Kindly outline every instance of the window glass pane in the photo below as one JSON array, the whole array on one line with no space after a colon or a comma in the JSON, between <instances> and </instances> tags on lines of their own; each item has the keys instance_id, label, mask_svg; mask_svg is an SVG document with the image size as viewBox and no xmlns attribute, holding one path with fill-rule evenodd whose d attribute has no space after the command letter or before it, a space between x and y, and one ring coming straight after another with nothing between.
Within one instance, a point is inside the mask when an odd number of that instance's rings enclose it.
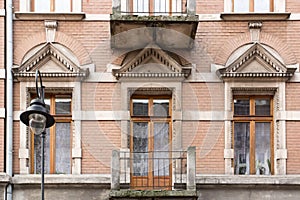
<instances>
[{"instance_id":1,"label":"window glass pane","mask_svg":"<svg viewBox=\"0 0 300 200\"><path fill-rule=\"evenodd\" d=\"M169 116L169 101L168 99L164 99L158 100L160 99L157 99L153 100L153 112L154 116L162 116L166 117Z\"/></svg>"},{"instance_id":2,"label":"window glass pane","mask_svg":"<svg viewBox=\"0 0 300 200\"><path fill-rule=\"evenodd\" d=\"M136 116L148 116L148 103L149 103L148 99L133 99L133 115Z\"/></svg>"},{"instance_id":3,"label":"window glass pane","mask_svg":"<svg viewBox=\"0 0 300 200\"><path fill-rule=\"evenodd\" d=\"M256 174L258 175L262 174L263 175L270 174L271 170L270 153L270 123L264 122L256 122L255 127L255 135L256 145L255 154Z\"/></svg>"},{"instance_id":4,"label":"window glass pane","mask_svg":"<svg viewBox=\"0 0 300 200\"><path fill-rule=\"evenodd\" d=\"M69 0L55 0L55 12L70 12L71 10L71 1Z\"/></svg>"},{"instance_id":5,"label":"window glass pane","mask_svg":"<svg viewBox=\"0 0 300 200\"><path fill-rule=\"evenodd\" d=\"M246 99L238 100L240 99L234 99L234 115L249 115L250 113L250 101Z\"/></svg>"},{"instance_id":6,"label":"window glass pane","mask_svg":"<svg viewBox=\"0 0 300 200\"><path fill-rule=\"evenodd\" d=\"M149 13L149 1L147 0L133 0L133 12L140 13Z\"/></svg>"},{"instance_id":7,"label":"window glass pane","mask_svg":"<svg viewBox=\"0 0 300 200\"><path fill-rule=\"evenodd\" d=\"M169 167L170 163L169 158L169 124L167 123L154 123L154 157L154 175L157 176L164 176L169 175Z\"/></svg>"},{"instance_id":8,"label":"window glass pane","mask_svg":"<svg viewBox=\"0 0 300 200\"><path fill-rule=\"evenodd\" d=\"M164 13L168 14L169 10L169 0L154 0L154 12L158 14L159 15L164 14Z\"/></svg>"},{"instance_id":9,"label":"window glass pane","mask_svg":"<svg viewBox=\"0 0 300 200\"><path fill-rule=\"evenodd\" d=\"M241 122L239 123L235 122L234 125L234 157L235 171L234 169L235 174L249 174L250 170L250 159L249 155L250 151L250 124L247 122Z\"/></svg>"},{"instance_id":10,"label":"window glass pane","mask_svg":"<svg viewBox=\"0 0 300 200\"><path fill-rule=\"evenodd\" d=\"M40 135L37 135L33 134L34 140L34 173L36 174L40 174L41 172L41 159L42 161L41 154L41 143L42 139ZM44 172L46 173L50 173L50 134L49 129L46 129L46 132L44 142Z\"/></svg>"},{"instance_id":11,"label":"window glass pane","mask_svg":"<svg viewBox=\"0 0 300 200\"><path fill-rule=\"evenodd\" d=\"M257 12L270 12L270 0L254 0L254 11Z\"/></svg>"},{"instance_id":12,"label":"window glass pane","mask_svg":"<svg viewBox=\"0 0 300 200\"><path fill-rule=\"evenodd\" d=\"M71 99L69 98L56 98L55 101L55 114L71 114Z\"/></svg>"},{"instance_id":13,"label":"window glass pane","mask_svg":"<svg viewBox=\"0 0 300 200\"><path fill-rule=\"evenodd\" d=\"M250 3L249 5L249 0L234 0L234 12L249 12L250 8L249 7Z\"/></svg>"},{"instance_id":14,"label":"window glass pane","mask_svg":"<svg viewBox=\"0 0 300 200\"><path fill-rule=\"evenodd\" d=\"M50 0L35 0L34 3L34 11L37 12L50 12Z\"/></svg>"},{"instance_id":15,"label":"window glass pane","mask_svg":"<svg viewBox=\"0 0 300 200\"><path fill-rule=\"evenodd\" d=\"M255 115L270 115L270 100L268 99L256 99L255 102Z\"/></svg>"},{"instance_id":16,"label":"window glass pane","mask_svg":"<svg viewBox=\"0 0 300 200\"><path fill-rule=\"evenodd\" d=\"M56 123L56 137L55 139L56 143L55 156L56 154L55 161L55 173L62 174L60 173L66 174L70 174L71 172L71 153L70 134L70 123Z\"/></svg>"},{"instance_id":17,"label":"window glass pane","mask_svg":"<svg viewBox=\"0 0 300 200\"><path fill-rule=\"evenodd\" d=\"M133 123L133 175L136 176L146 176L148 173L148 123L146 122L137 122Z\"/></svg>"}]
</instances>

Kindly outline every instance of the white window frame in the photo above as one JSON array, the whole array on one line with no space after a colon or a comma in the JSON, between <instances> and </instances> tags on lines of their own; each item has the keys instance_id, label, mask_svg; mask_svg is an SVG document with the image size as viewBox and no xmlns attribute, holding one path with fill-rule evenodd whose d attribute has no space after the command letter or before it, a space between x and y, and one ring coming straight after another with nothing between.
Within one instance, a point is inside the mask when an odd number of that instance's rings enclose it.
<instances>
[{"instance_id":1,"label":"white window frame","mask_svg":"<svg viewBox=\"0 0 300 200\"><path fill-rule=\"evenodd\" d=\"M30 4L31 0L20 0L20 12L30 12ZM73 1L72 4L72 13L80 13L81 11L82 5L82 1L80 0L71 0Z\"/></svg>"},{"instance_id":2,"label":"white window frame","mask_svg":"<svg viewBox=\"0 0 300 200\"><path fill-rule=\"evenodd\" d=\"M285 0L274 0L274 11L272 12L277 13L283 13L285 12L286 2ZM224 0L224 12L227 13L235 13L232 10L232 0Z\"/></svg>"}]
</instances>

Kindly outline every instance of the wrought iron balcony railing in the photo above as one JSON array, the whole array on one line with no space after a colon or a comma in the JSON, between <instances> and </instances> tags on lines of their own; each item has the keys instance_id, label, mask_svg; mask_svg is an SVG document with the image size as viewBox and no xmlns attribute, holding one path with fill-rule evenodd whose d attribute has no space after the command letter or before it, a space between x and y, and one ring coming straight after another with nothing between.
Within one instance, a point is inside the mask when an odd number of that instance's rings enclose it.
<instances>
[{"instance_id":1,"label":"wrought iron balcony railing","mask_svg":"<svg viewBox=\"0 0 300 200\"><path fill-rule=\"evenodd\" d=\"M186 151L162 151L140 152L120 151L117 150L113 151L112 164L112 180L111 185L112 189L118 189L147 190L195 190L195 147L191 147Z\"/></svg>"}]
</instances>

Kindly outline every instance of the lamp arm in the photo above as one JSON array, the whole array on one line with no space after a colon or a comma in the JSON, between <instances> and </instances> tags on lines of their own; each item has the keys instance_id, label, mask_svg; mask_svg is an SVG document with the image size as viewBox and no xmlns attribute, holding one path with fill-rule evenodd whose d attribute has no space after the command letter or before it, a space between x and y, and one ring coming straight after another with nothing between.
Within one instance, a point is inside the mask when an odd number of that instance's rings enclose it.
<instances>
[{"instance_id":1,"label":"lamp arm","mask_svg":"<svg viewBox=\"0 0 300 200\"><path fill-rule=\"evenodd\" d=\"M38 98L42 100L44 103L44 90L45 86L43 86L42 81L41 74L39 70L36 70L35 79L36 87L36 91ZM40 87L39 89L38 82L38 78L39 76Z\"/></svg>"}]
</instances>

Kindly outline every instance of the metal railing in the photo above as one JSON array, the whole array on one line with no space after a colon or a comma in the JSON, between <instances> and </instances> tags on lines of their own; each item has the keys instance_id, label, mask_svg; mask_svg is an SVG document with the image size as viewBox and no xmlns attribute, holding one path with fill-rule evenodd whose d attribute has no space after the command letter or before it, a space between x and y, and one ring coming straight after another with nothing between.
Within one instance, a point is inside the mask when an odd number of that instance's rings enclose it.
<instances>
[{"instance_id":1,"label":"metal railing","mask_svg":"<svg viewBox=\"0 0 300 200\"><path fill-rule=\"evenodd\" d=\"M182 184L186 182L186 172L187 162L186 151L163 151L141 152L131 152L122 151L120 154L121 172L120 177L121 183L128 184L130 183L130 189L169 189L174 188L176 184Z\"/></svg>"},{"instance_id":2,"label":"metal railing","mask_svg":"<svg viewBox=\"0 0 300 200\"><path fill-rule=\"evenodd\" d=\"M114 1L113 2L113 14L120 15L134 15L155 16L167 16L190 15L195 15L196 4L196 0L116 0Z\"/></svg>"}]
</instances>

